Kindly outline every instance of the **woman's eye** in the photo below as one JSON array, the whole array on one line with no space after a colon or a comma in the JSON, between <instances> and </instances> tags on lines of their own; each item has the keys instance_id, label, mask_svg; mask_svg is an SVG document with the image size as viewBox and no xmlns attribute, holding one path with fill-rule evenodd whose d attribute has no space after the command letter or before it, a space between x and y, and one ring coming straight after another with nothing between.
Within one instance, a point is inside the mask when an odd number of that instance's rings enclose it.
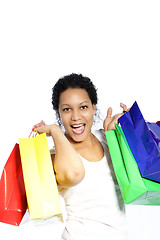
<instances>
[{"instance_id":1,"label":"woman's eye","mask_svg":"<svg viewBox=\"0 0 160 240\"><path fill-rule=\"evenodd\" d=\"M88 106L81 106L82 111L83 110L88 108Z\"/></svg>"},{"instance_id":2,"label":"woman's eye","mask_svg":"<svg viewBox=\"0 0 160 240\"><path fill-rule=\"evenodd\" d=\"M70 108L64 108L63 111L65 112L70 111Z\"/></svg>"}]
</instances>

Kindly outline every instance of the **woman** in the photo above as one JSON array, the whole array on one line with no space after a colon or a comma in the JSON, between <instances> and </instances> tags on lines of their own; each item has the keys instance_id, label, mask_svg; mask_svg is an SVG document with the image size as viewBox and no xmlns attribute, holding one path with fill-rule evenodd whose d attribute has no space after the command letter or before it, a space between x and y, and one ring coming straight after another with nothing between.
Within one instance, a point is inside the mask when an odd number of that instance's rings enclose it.
<instances>
[{"instance_id":1,"label":"woman","mask_svg":"<svg viewBox=\"0 0 160 240\"><path fill-rule=\"evenodd\" d=\"M126 221L123 206L123 202L113 169L105 137L104 131L114 130L114 123L118 123L118 118L121 114L112 117L112 109L108 108L107 116L104 122L104 130L92 132L91 129L94 122L94 117L96 113L97 95L95 87L89 78L76 74L72 74L59 79L53 88L52 101L53 107L56 112L60 123L65 129L64 134L59 126L55 124L51 125L46 125L43 121L36 125L38 133L46 132L48 136L52 136L55 147L52 156L53 163L56 179L59 186L60 192L65 201L67 214L66 227L62 237L63 240L91 240L116 239L123 240L127 239L126 234ZM121 104L123 111L127 111L126 105Z\"/></svg>"}]
</instances>

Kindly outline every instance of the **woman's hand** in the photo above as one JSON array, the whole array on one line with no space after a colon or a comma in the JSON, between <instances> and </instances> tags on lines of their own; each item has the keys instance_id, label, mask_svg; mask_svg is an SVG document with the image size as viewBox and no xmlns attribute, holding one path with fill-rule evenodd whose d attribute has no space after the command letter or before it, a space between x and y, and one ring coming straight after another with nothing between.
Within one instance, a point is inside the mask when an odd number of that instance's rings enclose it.
<instances>
[{"instance_id":1,"label":"woman's hand","mask_svg":"<svg viewBox=\"0 0 160 240\"><path fill-rule=\"evenodd\" d=\"M45 124L45 122L43 120L39 123L34 125L34 128L36 128L36 131L41 134L41 133L45 133L44 132L48 135L46 136L52 136L52 133L58 129L59 130L61 130L59 126L55 124L49 125Z\"/></svg>"},{"instance_id":2,"label":"woman's hand","mask_svg":"<svg viewBox=\"0 0 160 240\"><path fill-rule=\"evenodd\" d=\"M103 126L105 131L114 130L115 130L115 123L118 124L118 119L124 114L120 113L113 116L112 115L112 108L110 108L112 107L108 108L107 115L104 121ZM121 103L120 105L123 110L124 112L125 110L125 112L129 110L125 104Z\"/></svg>"}]
</instances>

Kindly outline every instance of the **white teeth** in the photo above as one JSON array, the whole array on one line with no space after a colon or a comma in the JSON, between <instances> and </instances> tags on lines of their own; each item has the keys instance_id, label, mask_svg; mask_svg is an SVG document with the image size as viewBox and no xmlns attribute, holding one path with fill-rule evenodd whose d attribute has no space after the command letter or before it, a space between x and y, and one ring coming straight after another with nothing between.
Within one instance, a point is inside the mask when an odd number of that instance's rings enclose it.
<instances>
[{"instance_id":1,"label":"white teeth","mask_svg":"<svg viewBox=\"0 0 160 240\"><path fill-rule=\"evenodd\" d=\"M81 124L77 125L72 125L73 128L76 128L81 127L85 124Z\"/></svg>"},{"instance_id":2,"label":"white teeth","mask_svg":"<svg viewBox=\"0 0 160 240\"><path fill-rule=\"evenodd\" d=\"M75 125L71 125L73 133L77 135L80 135L84 132L85 128L85 124L73 124Z\"/></svg>"}]
</instances>

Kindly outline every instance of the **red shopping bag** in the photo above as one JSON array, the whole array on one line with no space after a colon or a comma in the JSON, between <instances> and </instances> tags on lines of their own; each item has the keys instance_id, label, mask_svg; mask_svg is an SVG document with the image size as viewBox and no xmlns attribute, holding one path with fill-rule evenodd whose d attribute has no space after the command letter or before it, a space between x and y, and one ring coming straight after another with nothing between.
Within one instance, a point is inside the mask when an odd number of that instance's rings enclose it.
<instances>
[{"instance_id":1,"label":"red shopping bag","mask_svg":"<svg viewBox=\"0 0 160 240\"><path fill-rule=\"evenodd\" d=\"M14 225L19 226L20 223L26 211L27 207L27 203L25 189L24 185L22 169L21 162L20 153L18 144L15 144L15 145L4 167L0 181L0 222L2 222Z\"/></svg>"}]
</instances>

